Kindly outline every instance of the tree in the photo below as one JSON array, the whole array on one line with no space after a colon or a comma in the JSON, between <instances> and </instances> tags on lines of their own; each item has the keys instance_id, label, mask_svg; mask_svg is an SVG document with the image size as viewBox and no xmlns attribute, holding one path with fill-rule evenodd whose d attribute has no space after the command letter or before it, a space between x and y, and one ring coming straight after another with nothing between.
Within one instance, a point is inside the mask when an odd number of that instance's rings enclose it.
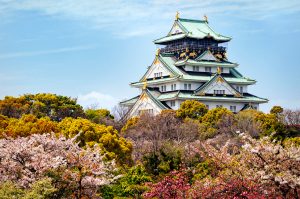
<instances>
[{"instance_id":1,"label":"tree","mask_svg":"<svg viewBox=\"0 0 300 199\"><path fill-rule=\"evenodd\" d=\"M129 119L128 119L123 127L122 126L121 132L124 134L126 134L126 131L133 127L138 123L139 119L138 117L133 117Z\"/></svg>"},{"instance_id":2,"label":"tree","mask_svg":"<svg viewBox=\"0 0 300 199\"><path fill-rule=\"evenodd\" d=\"M109 185L102 188L102 195L106 198L112 198L117 196L120 197L124 197L141 198L142 193L149 189L148 188L145 184L145 183L150 182L152 182L152 179L145 169L142 165L137 165L133 167L132 167L126 171L125 172L127 173L120 178L118 180L115 184Z\"/></svg>"},{"instance_id":3,"label":"tree","mask_svg":"<svg viewBox=\"0 0 300 199\"><path fill-rule=\"evenodd\" d=\"M73 99L69 97L59 95L43 93L38 94L28 94L18 97L12 97L8 96L3 99L5 100L0 100L0 114L10 117L19 118L24 114L32 114L38 117L38 118L48 116L52 120L59 121L66 117L71 117L75 118L84 116L84 112L82 107L78 104L76 99Z\"/></svg>"},{"instance_id":4,"label":"tree","mask_svg":"<svg viewBox=\"0 0 300 199\"><path fill-rule=\"evenodd\" d=\"M281 119L279 119L277 115L271 114L265 114L261 112L260 112L257 114L255 119L260 123L260 127L262 130L262 131L261 135L266 136L266 135L268 136L272 135L272 137L279 140L284 139L285 135L285 127Z\"/></svg>"},{"instance_id":5,"label":"tree","mask_svg":"<svg viewBox=\"0 0 300 199\"><path fill-rule=\"evenodd\" d=\"M87 147L85 149L81 148L74 142L76 138L70 139L63 137L58 138L52 134L36 135L38 134L27 137L21 137L14 139L8 138L4 139L0 139L0 183L10 181L22 188L34 187L34 183L47 177L51 177L54 186L60 194L60 197L73 198L79 199L84 197L95 198L99 187L110 183L115 180L113 173L115 166L113 162L104 162L101 149L97 144L93 148ZM45 186L37 183L36 186L42 186L44 191L50 190ZM32 196L39 193L33 191L30 195Z\"/></svg>"},{"instance_id":6,"label":"tree","mask_svg":"<svg viewBox=\"0 0 300 199\"><path fill-rule=\"evenodd\" d=\"M188 118L195 119L199 119L204 115L206 114L208 110L206 106L202 103L198 101L194 100L187 100L182 103L181 103L180 107L176 112L177 116L181 118Z\"/></svg>"},{"instance_id":7,"label":"tree","mask_svg":"<svg viewBox=\"0 0 300 199\"><path fill-rule=\"evenodd\" d=\"M58 125L59 130L61 134L68 138L72 138L76 136L76 141L80 144L78 145L82 147L87 145L92 146L95 144L99 144L108 159L116 159L117 163L126 163L130 164L131 162L132 144L124 138L119 135L117 130L115 130L112 126L108 126L97 124L92 122L87 119L79 118L75 119L71 118L64 118Z\"/></svg>"},{"instance_id":8,"label":"tree","mask_svg":"<svg viewBox=\"0 0 300 199\"><path fill-rule=\"evenodd\" d=\"M87 109L85 112L86 118L95 123L100 124L106 124L110 122L111 121L113 121L114 117L115 116L111 115L110 111L106 109Z\"/></svg>"},{"instance_id":9,"label":"tree","mask_svg":"<svg viewBox=\"0 0 300 199\"><path fill-rule=\"evenodd\" d=\"M267 137L260 140L253 139L248 134L240 134L240 138L243 143L242 149L237 147L233 148L229 147L231 144L226 144L222 147L217 149L207 142L205 143L194 145L191 147L204 159L209 159L213 164L217 171L211 177L202 179L196 183L194 187L199 195L204 197L213 198L219 196L223 198L230 198L234 197L241 198L247 197L250 198L298 198L300 191L300 179L298 170L300 163L300 148L295 146L285 147L275 143ZM246 196L242 195L246 192Z\"/></svg>"},{"instance_id":10,"label":"tree","mask_svg":"<svg viewBox=\"0 0 300 199\"><path fill-rule=\"evenodd\" d=\"M283 108L280 106L273 106L271 110L270 111L271 114L273 114L277 115L282 113L283 112Z\"/></svg>"},{"instance_id":11,"label":"tree","mask_svg":"<svg viewBox=\"0 0 300 199\"><path fill-rule=\"evenodd\" d=\"M0 138L3 137L7 136L14 137L14 138L20 136L24 137L29 136L33 134L41 134L45 133L58 132L57 123L52 121L48 117L38 118L34 115L28 114L29 115L24 115L19 119L13 118L9 118L0 115Z\"/></svg>"},{"instance_id":12,"label":"tree","mask_svg":"<svg viewBox=\"0 0 300 199\"><path fill-rule=\"evenodd\" d=\"M210 110L201 118L201 122L204 123L208 123L210 126L215 127L220 120L226 115L230 115L234 114L227 109L228 108L218 107L220 108L215 108Z\"/></svg>"},{"instance_id":13,"label":"tree","mask_svg":"<svg viewBox=\"0 0 300 199\"><path fill-rule=\"evenodd\" d=\"M233 113L228 110L228 109L221 107L220 108L216 108L209 110L200 120L201 124L200 122L199 130L200 138L204 140L215 137L218 133L224 133L219 131L218 130L219 127L222 131L222 128L227 128L224 130L231 128L233 117Z\"/></svg>"},{"instance_id":14,"label":"tree","mask_svg":"<svg viewBox=\"0 0 300 199\"><path fill-rule=\"evenodd\" d=\"M188 178L185 172L183 171L173 171L162 180L159 182L155 184L149 184L150 188L150 190L143 194L144 198L151 198L168 199L172 199L174 198L179 199L183 199L188 198L188 190L190 189L190 185L188 182Z\"/></svg>"},{"instance_id":15,"label":"tree","mask_svg":"<svg viewBox=\"0 0 300 199\"><path fill-rule=\"evenodd\" d=\"M283 120L284 124L291 126L293 126L300 125L300 109L294 110L289 109L285 109L282 114L283 114Z\"/></svg>"},{"instance_id":16,"label":"tree","mask_svg":"<svg viewBox=\"0 0 300 199\"><path fill-rule=\"evenodd\" d=\"M253 137L259 137L260 134L262 130L260 124L256 119L256 116L259 112L255 110L246 110L238 112L235 117L236 119L237 129L240 133L241 132L247 133Z\"/></svg>"}]
</instances>

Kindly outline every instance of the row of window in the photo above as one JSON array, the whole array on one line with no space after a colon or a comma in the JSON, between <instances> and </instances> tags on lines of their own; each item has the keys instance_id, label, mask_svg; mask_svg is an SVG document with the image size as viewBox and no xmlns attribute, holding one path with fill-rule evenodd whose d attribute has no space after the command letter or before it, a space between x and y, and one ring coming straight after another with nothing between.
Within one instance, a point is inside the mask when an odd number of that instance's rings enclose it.
<instances>
[{"instance_id":1,"label":"row of window","mask_svg":"<svg viewBox=\"0 0 300 199\"><path fill-rule=\"evenodd\" d=\"M191 90L191 84L184 84L184 90Z\"/></svg>"},{"instance_id":2,"label":"row of window","mask_svg":"<svg viewBox=\"0 0 300 199\"><path fill-rule=\"evenodd\" d=\"M158 73L154 73L154 77L157 78L158 77L162 77L162 72L156 72Z\"/></svg>"},{"instance_id":3,"label":"row of window","mask_svg":"<svg viewBox=\"0 0 300 199\"><path fill-rule=\"evenodd\" d=\"M200 71L200 67L198 66L193 66L193 71L195 72L199 72ZM210 72L211 74L212 68L213 67L205 67L205 72ZM221 72L223 72L224 68L223 70L223 67L220 67ZM182 67L185 68L185 66Z\"/></svg>"},{"instance_id":4,"label":"row of window","mask_svg":"<svg viewBox=\"0 0 300 199\"><path fill-rule=\"evenodd\" d=\"M192 90L191 84L184 84L184 90ZM166 92L166 85L162 85L160 88L161 93L162 92ZM171 91L175 91L176 89L176 84L171 84Z\"/></svg>"},{"instance_id":5,"label":"row of window","mask_svg":"<svg viewBox=\"0 0 300 199\"><path fill-rule=\"evenodd\" d=\"M151 116L154 112L153 109L142 109L144 110L139 110L138 113L140 115L147 113L145 114L151 114Z\"/></svg>"},{"instance_id":6,"label":"row of window","mask_svg":"<svg viewBox=\"0 0 300 199\"><path fill-rule=\"evenodd\" d=\"M139 110L139 115L141 115L145 113L149 114L153 114L153 112L154 114L153 109L142 109L144 110ZM176 102L177 101L174 100L170 101L170 105L171 107L175 107L176 106ZM230 106L230 111L235 112L237 112L237 107L235 106ZM224 106L220 104L215 106L217 107L215 108L221 108ZM257 110L257 107L256 106L252 108L256 109L254 110ZM209 109L209 105L206 105L207 109Z\"/></svg>"},{"instance_id":7,"label":"row of window","mask_svg":"<svg viewBox=\"0 0 300 199\"><path fill-rule=\"evenodd\" d=\"M224 95L225 94L225 90L214 90L214 94L220 94Z\"/></svg>"}]
</instances>

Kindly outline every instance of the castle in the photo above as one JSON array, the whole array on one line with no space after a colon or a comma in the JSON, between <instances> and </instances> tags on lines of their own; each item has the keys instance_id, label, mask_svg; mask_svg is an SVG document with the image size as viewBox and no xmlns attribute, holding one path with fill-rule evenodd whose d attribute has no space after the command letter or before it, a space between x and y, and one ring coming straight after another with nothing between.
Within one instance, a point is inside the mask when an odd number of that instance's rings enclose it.
<instances>
[{"instance_id":1,"label":"castle","mask_svg":"<svg viewBox=\"0 0 300 199\"><path fill-rule=\"evenodd\" d=\"M173 25L168 35L153 42L161 47L157 51L153 62L148 68L146 72L140 80L131 84L131 86L141 89L141 94L135 97L120 103L121 105L129 107L128 117L137 116L144 112L155 115L160 113L163 109L178 109L183 101L188 100L196 100L205 104L208 109L219 107L225 107L233 112L237 112L247 109L259 109L259 104L268 102L268 100L248 93L248 86L255 84L255 80L247 78L237 71L238 64L229 61L226 52L226 47L231 38L217 33L210 27L206 15L203 20L186 19L180 18L178 12Z\"/></svg>"}]
</instances>

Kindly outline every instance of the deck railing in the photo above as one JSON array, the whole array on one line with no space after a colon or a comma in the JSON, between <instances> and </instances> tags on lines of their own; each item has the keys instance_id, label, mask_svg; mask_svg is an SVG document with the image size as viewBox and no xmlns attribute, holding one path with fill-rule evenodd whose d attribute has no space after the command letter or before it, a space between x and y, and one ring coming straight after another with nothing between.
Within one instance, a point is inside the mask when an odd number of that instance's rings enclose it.
<instances>
[{"instance_id":1,"label":"deck railing","mask_svg":"<svg viewBox=\"0 0 300 199\"><path fill-rule=\"evenodd\" d=\"M226 47L220 46L209 45L193 44L179 44L177 45L167 46L161 49L161 52L166 53L170 53L186 51L184 50L189 49L189 51L194 51L205 50L209 48L211 51L226 52Z\"/></svg>"}]
</instances>

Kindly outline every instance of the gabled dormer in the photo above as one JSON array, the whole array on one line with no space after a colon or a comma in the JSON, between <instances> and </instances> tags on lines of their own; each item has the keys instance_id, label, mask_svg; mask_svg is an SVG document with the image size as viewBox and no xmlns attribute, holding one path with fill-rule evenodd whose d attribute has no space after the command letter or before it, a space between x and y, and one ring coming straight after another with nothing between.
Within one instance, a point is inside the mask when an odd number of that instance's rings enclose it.
<instances>
[{"instance_id":1,"label":"gabled dormer","mask_svg":"<svg viewBox=\"0 0 300 199\"><path fill-rule=\"evenodd\" d=\"M159 92L155 91L151 91L147 89L146 82L143 88L143 90L141 94L127 114L127 117L137 116L142 114L145 113L153 115L157 115L158 114L163 110L169 108L157 99L160 94Z\"/></svg>"},{"instance_id":2,"label":"gabled dormer","mask_svg":"<svg viewBox=\"0 0 300 199\"><path fill-rule=\"evenodd\" d=\"M205 51L194 60L198 61L219 61L212 53L210 50L207 50Z\"/></svg>"},{"instance_id":3,"label":"gabled dormer","mask_svg":"<svg viewBox=\"0 0 300 199\"><path fill-rule=\"evenodd\" d=\"M169 33L168 32L168 36L169 36L177 34L185 33L185 30L181 27L180 26L177 21L175 21Z\"/></svg>"},{"instance_id":4,"label":"gabled dormer","mask_svg":"<svg viewBox=\"0 0 300 199\"><path fill-rule=\"evenodd\" d=\"M164 62L160 56L158 52L154 60L150 66L149 66L147 71L144 75L140 80L140 81L144 81L148 79L157 79L167 77L173 77L177 75L179 75L174 71L166 64Z\"/></svg>"},{"instance_id":5,"label":"gabled dormer","mask_svg":"<svg viewBox=\"0 0 300 199\"><path fill-rule=\"evenodd\" d=\"M213 76L213 78L197 89L195 90L194 95L203 96L207 95L210 96L227 96L242 97L242 94L239 92L234 88L222 77L221 73L220 68L218 68L218 72Z\"/></svg>"}]
</instances>

